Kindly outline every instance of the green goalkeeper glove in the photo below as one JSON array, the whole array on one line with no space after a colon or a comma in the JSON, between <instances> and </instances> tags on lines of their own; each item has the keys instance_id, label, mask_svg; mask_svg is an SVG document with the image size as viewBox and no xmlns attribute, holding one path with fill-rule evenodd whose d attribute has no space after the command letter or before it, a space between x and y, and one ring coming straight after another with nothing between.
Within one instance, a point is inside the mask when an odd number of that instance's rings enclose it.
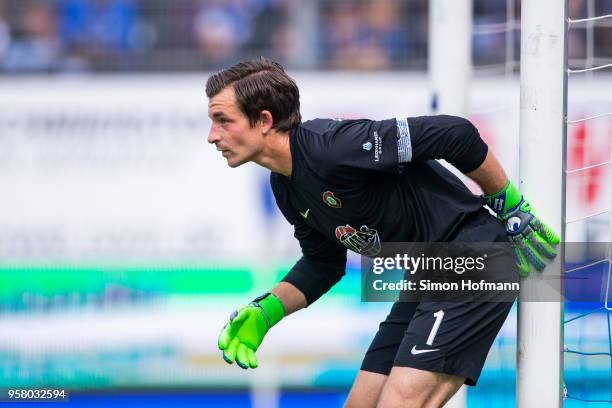
<instances>
[{"instance_id":1,"label":"green goalkeeper glove","mask_svg":"<svg viewBox=\"0 0 612 408\"><path fill-rule=\"evenodd\" d=\"M229 321L224 327L218 337L218 348L223 351L223 359L231 365L234 361L243 369L256 368L258 364L255 353L269 329L281 320L285 315L283 304L276 296L268 292L258 297L247 305L233 312L230 316Z\"/></svg>"},{"instance_id":2,"label":"green goalkeeper glove","mask_svg":"<svg viewBox=\"0 0 612 408\"><path fill-rule=\"evenodd\" d=\"M504 189L493 195L484 195L485 202L497 215L499 220L505 223L508 236L513 245L519 274L524 277L529 275L531 263L538 270L543 270L545 266L543 256L550 259L554 258L557 253L554 247L560 240L553 230L535 216L529 203L524 198L513 184L508 180Z\"/></svg>"}]
</instances>

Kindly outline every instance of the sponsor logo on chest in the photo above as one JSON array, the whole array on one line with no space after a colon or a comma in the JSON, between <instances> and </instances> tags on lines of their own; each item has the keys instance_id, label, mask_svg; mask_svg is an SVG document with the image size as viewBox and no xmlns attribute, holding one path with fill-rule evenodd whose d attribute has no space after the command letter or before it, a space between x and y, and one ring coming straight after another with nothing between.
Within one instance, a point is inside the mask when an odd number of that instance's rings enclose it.
<instances>
[{"instance_id":1,"label":"sponsor logo on chest","mask_svg":"<svg viewBox=\"0 0 612 408\"><path fill-rule=\"evenodd\" d=\"M361 226L358 230L347 224L346 225L336 227L335 232L336 238L345 246L349 249L357 253L367 256L376 256L381 250L381 246L380 237L377 230L364 225Z\"/></svg>"}]
</instances>

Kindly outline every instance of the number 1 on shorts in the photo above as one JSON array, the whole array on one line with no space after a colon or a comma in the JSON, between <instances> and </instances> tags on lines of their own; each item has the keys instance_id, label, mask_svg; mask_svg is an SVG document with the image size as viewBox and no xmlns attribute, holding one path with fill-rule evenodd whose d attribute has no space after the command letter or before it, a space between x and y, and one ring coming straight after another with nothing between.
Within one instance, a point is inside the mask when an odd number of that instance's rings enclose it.
<instances>
[{"instance_id":1,"label":"number 1 on shorts","mask_svg":"<svg viewBox=\"0 0 612 408\"><path fill-rule=\"evenodd\" d=\"M433 314L433 315L436 319L433 326L426 343L427 345L432 346L436 335L439 329L441 323L444 316L444 312L445 311L441 310Z\"/></svg>"}]
</instances>

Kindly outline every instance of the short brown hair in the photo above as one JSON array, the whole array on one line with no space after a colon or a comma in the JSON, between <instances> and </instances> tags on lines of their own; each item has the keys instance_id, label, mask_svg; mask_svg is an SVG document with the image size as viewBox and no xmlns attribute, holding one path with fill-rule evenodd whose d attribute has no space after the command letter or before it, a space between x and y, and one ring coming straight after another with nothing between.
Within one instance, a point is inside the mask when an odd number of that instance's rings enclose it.
<instances>
[{"instance_id":1,"label":"short brown hair","mask_svg":"<svg viewBox=\"0 0 612 408\"><path fill-rule=\"evenodd\" d=\"M206 93L208 98L212 98L228 86L232 85L235 91L238 107L247 117L252 128L260 118L261 111L266 110L271 112L273 119L273 128L279 131L288 131L298 125L301 121L299 98L299 90L294 80L287 75L280 64L263 58L255 60L244 61L211 75L208 79L206 85Z\"/></svg>"}]
</instances>

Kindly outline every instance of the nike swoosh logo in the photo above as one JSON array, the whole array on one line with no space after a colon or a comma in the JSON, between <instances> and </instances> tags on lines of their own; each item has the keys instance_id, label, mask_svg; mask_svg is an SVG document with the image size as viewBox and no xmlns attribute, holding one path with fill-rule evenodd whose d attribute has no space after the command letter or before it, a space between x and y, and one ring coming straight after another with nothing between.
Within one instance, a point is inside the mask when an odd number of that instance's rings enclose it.
<instances>
[{"instance_id":1,"label":"nike swoosh logo","mask_svg":"<svg viewBox=\"0 0 612 408\"><path fill-rule=\"evenodd\" d=\"M304 213L300 212L300 213L303 217L303 218L307 219L307 218L309 214L310 209L307 209Z\"/></svg>"},{"instance_id":2,"label":"nike swoosh logo","mask_svg":"<svg viewBox=\"0 0 612 408\"><path fill-rule=\"evenodd\" d=\"M416 355L425 353L439 351L439 349L427 349L419 350L415 347L417 346L415 344L411 350L411 353L412 355Z\"/></svg>"}]
</instances>

